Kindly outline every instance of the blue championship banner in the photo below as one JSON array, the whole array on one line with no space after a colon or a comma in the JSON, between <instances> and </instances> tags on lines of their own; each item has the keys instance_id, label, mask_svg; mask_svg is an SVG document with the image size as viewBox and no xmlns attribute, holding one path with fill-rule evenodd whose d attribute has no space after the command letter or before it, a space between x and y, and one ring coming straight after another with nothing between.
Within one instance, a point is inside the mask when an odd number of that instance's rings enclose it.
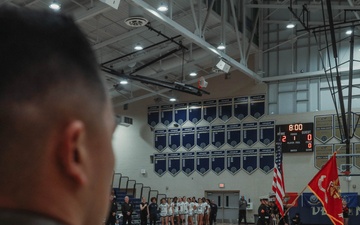
<instances>
[{"instance_id":1,"label":"blue championship banner","mask_svg":"<svg viewBox=\"0 0 360 225\"><path fill-rule=\"evenodd\" d=\"M257 160L258 150L256 149L246 149L242 150L242 160L243 158L242 166L245 171L249 174L252 174L258 167Z\"/></svg>"},{"instance_id":2,"label":"blue championship banner","mask_svg":"<svg viewBox=\"0 0 360 225\"><path fill-rule=\"evenodd\" d=\"M178 104L175 104L174 114L175 122L179 124L179 125L183 125L188 119L187 114L187 103L182 103Z\"/></svg>"},{"instance_id":3,"label":"blue championship banner","mask_svg":"<svg viewBox=\"0 0 360 225\"><path fill-rule=\"evenodd\" d=\"M167 126L174 121L173 114L173 105L162 105L161 108L161 116L160 120L163 125Z\"/></svg>"},{"instance_id":4,"label":"blue championship banner","mask_svg":"<svg viewBox=\"0 0 360 225\"><path fill-rule=\"evenodd\" d=\"M240 171L241 169L241 150L228 150L226 160L227 158L227 163L226 167L228 171L232 174L234 174Z\"/></svg>"},{"instance_id":5,"label":"blue championship banner","mask_svg":"<svg viewBox=\"0 0 360 225\"><path fill-rule=\"evenodd\" d=\"M225 151L212 151L211 154L211 167L213 172L218 175L224 171L225 169Z\"/></svg>"},{"instance_id":6,"label":"blue championship banner","mask_svg":"<svg viewBox=\"0 0 360 225\"><path fill-rule=\"evenodd\" d=\"M259 138L260 142L266 146L268 146L272 143L274 142L275 136L275 122L273 121L261 121L260 123L259 121L260 132L260 136Z\"/></svg>"},{"instance_id":7,"label":"blue championship banner","mask_svg":"<svg viewBox=\"0 0 360 225\"><path fill-rule=\"evenodd\" d=\"M210 123L214 121L217 117L217 102L218 101L214 100L203 101L203 116L204 120L205 120Z\"/></svg>"},{"instance_id":8,"label":"blue championship banner","mask_svg":"<svg viewBox=\"0 0 360 225\"><path fill-rule=\"evenodd\" d=\"M218 149L222 147L225 143L225 125L213 125L215 126L211 126L211 144L217 148Z\"/></svg>"},{"instance_id":9,"label":"blue championship banner","mask_svg":"<svg viewBox=\"0 0 360 225\"><path fill-rule=\"evenodd\" d=\"M206 152L196 152L196 169L199 174L204 175L209 171L210 167L210 160L209 155L210 157L210 152L208 151Z\"/></svg>"},{"instance_id":10,"label":"blue championship banner","mask_svg":"<svg viewBox=\"0 0 360 225\"><path fill-rule=\"evenodd\" d=\"M258 119L264 115L265 111L265 95L259 95L255 96L250 96L250 115L256 119Z\"/></svg>"},{"instance_id":11,"label":"blue championship banner","mask_svg":"<svg viewBox=\"0 0 360 225\"><path fill-rule=\"evenodd\" d=\"M154 154L154 172L159 176L161 176L165 174L166 170L166 154Z\"/></svg>"},{"instance_id":12,"label":"blue championship banner","mask_svg":"<svg viewBox=\"0 0 360 225\"><path fill-rule=\"evenodd\" d=\"M192 174L195 170L195 153L193 152L186 152L182 153L182 169L183 173L184 173L188 176Z\"/></svg>"},{"instance_id":13,"label":"blue championship banner","mask_svg":"<svg viewBox=\"0 0 360 225\"><path fill-rule=\"evenodd\" d=\"M197 138L196 145L203 149L204 149L209 146L210 142L210 126L198 126L200 127L196 127L196 134Z\"/></svg>"},{"instance_id":14,"label":"blue championship banner","mask_svg":"<svg viewBox=\"0 0 360 225\"><path fill-rule=\"evenodd\" d=\"M167 135L167 130L165 129L157 130L155 130L154 135L154 146L157 150L162 152L166 147L167 146L166 142L167 143L166 139Z\"/></svg>"},{"instance_id":15,"label":"blue championship banner","mask_svg":"<svg viewBox=\"0 0 360 225\"><path fill-rule=\"evenodd\" d=\"M238 98L234 98L234 115L236 119L242 120L246 118L249 114L249 98L247 97L236 97Z\"/></svg>"},{"instance_id":16,"label":"blue championship banner","mask_svg":"<svg viewBox=\"0 0 360 225\"><path fill-rule=\"evenodd\" d=\"M218 116L221 120L225 122L229 120L232 116L232 111L233 107L232 98L229 98L225 99L220 99L219 101L218 112Z\"/></svg>"},{"instance_id":17,"label":"blue championship banner","mask_svg":"<svg viewBox=\"0 0 360 225\"><path fill-rule=\"evenodd\" d=\"M227 144L228 144L234 148L241 143L241 124L228 124L226 125L227 139Z\"/></svg>"},{"instance_id":18,"label":"blue championship banner","mask_svg":"<svg viewBox=\"0 0 360 225\"><path fill-rule=\"evenodd\" d=\"M159 122L160 121L159 116L160 118L159 106L150 106L152 107L148 107L148 123L151 127L155 127Z\"/></svg>"},{"instance_id":19,"label":"blue championship banner","mask_svg":"<svg viewBox=\"0 0 360 225\"><path fill-rule=\"evenodd\" d=\"M180 171L180 153L169 153L168 156L168 172L173 176L177 175Z\"/></svg>"},{"instance_id":20,"label":"blue championship banner","mask_svg":"<svg viewBox=\"0 0 360 225\"><path fill-rule=\"evenodd\" d=\"M183 127L182 130L182 146L187 150L191 150L195 145L195 128L193 127Z\"/></svg>"},{"instance_id":21,"label":"blue championship banner","mask_svg":"<svg viewBox=\"0 0 360 225\"><path fill-rule=\"evenodd\" d=\"M252 122L250 123L243 123L243 141L246 145L251 146L255 144L258 140L258 123L256 122Z\"/></svg>"},{"instance_id":22,"label":"blue championship banner","mask_svg":"<svg viewBox=\"0 0 360 225\"><path fill-rule=\"evenodd\" d=\"M180 128L176 128L174 129L169 129L168 132L168 146L171 150L176 151L180 146L181 129Z\"/></svg>"},{"instance_id":23,"label":"blue championship banner","mask_svg":"<svg viewBox=\"0 0 360 225\"><path fill-rule=\"evenodd\" d=\"M202 103L200 102L190 102L188 106L189 106L188 111L189 121L190 121L194 124L196 124L202 120Z\"/></svg>"},{"instance_id":24,"label":"blue championship banner","mask_svg":"<svg viewBox=\"0 0 360 225\"><path fill-rule=\"evenodd\" d=\"M265 148L263 149L259 149L259 156L260 170L267 174L274 168L274 155L275 151L274 148Z\"/></svg>"}]
</instances>

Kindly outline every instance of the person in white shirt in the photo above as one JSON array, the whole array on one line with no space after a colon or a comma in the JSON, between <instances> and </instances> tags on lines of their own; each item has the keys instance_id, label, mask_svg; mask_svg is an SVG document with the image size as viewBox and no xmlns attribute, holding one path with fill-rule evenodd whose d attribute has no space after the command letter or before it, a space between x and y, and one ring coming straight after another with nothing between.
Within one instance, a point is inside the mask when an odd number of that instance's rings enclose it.
<instances>
[{"instance_id":1,"label":"person in white shirt","mask_svg":"<svg viewBox=\"0 0 360 225\"><path fill-rule=\"evenodd\" d=\"M167 199L163 198L162 197L161 202L159 206L161 221L162 225L168 225L168 215L167 217L168 211L167 213L168 207L166 201L166 200Z\"/></svg>"},{"instance_id":2,"label":"person in white shirt","mask_svg":"<svg viewBox=\"0 0 360 225\"><path fill-rule=\"evenodd\" d=\"M168 206L168 213L167 211L168 215L167 213L168 217L168 221L172 224L170 225L174 225L174 212L173 203L169 197L167 202Z\"/></svg>"},{"instance_id":3,"label":"person in white shirt","mask_svg":"<svg viewBox=\"0 0 360 225\"><path fill-rule=\"evenodd\" d=\"M187 197L188 209L188 225L193 225L193 211L194 203L192 202L190 196L188 199Z\"/></svg>"},{"instance_id":4,"label":"person in white shirt","mask_svg":"<svg viewBox=\"0 0 360 225\"><path fill-rule=\"evenodd\" d=\"M204 215L204 223L205 225L209 225L210 223L209 219L210 215L210 200L208 199L207 198L204 202L204 208L205 206Z\"/></svg>"},{"instance_id":5,"label":"person in white shirt","mask_svg":"<svg viewBox=\"0 0 360 225\"><path fill-rule=\"evenodd\" d=\"M203 225L204 211L204 206L203 202L201 198L198 198L197 214L198 218L198 224L196 225Z\"/></svg>"}]
</instances>

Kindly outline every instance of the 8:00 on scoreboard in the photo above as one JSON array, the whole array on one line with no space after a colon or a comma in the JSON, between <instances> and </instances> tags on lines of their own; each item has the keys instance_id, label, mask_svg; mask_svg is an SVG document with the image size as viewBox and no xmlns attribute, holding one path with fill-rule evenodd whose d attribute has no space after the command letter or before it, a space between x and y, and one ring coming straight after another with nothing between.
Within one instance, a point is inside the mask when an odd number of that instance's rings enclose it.
<instances>
[{"instance_id":1,"label":"8:00 on scoreboard","mask_svg":"<svg viewBox=\"0 0 360 225\"><path fill-rule=\"evenodd\" d=\"M292 124L275 125L276 137L276 142L281 145L283 154L284 153L309 152L313 152L313 123L296 123Z\"/></svg>"}]
</instances>

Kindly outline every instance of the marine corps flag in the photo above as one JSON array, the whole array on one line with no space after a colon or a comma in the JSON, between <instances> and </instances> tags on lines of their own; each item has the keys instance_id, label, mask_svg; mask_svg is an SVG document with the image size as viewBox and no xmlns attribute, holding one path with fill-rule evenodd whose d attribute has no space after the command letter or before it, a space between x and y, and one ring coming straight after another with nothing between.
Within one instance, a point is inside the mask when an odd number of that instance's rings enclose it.
<instances>
[{"instance_id":1,"label":"marine corps flag","mask_svg":"<svg viewBox=\"0 0 360 225\"><path fill-rule=\"evenodd\" d=\"M333 155L323 167L308 184L309 189L314 193L322 204L324 208L326 213L334 225L344 225L342 210L342 201L340 191L340 185L339 181L338 176L336 161L336 152Z\"/></svg>"}]
</instances>

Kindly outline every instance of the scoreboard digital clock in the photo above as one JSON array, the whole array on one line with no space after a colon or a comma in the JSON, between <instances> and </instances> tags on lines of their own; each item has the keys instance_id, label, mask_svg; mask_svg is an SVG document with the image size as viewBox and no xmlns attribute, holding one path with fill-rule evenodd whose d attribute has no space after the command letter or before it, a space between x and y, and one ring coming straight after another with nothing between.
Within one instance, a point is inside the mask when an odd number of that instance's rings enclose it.
<instances>
[{"instance_id":1,"label":"scoreboard digital clock","mask_svg":"<svg viewBox=\"0 0 360 225\"><path fill-rule=\"evenodd\" d=\"M276 138L276 142L281 145L283 154L284 153L309 152L313 152L313 123L296 123L292 124L277 125L275 126Z\"/></svg>"}]
</instances>

